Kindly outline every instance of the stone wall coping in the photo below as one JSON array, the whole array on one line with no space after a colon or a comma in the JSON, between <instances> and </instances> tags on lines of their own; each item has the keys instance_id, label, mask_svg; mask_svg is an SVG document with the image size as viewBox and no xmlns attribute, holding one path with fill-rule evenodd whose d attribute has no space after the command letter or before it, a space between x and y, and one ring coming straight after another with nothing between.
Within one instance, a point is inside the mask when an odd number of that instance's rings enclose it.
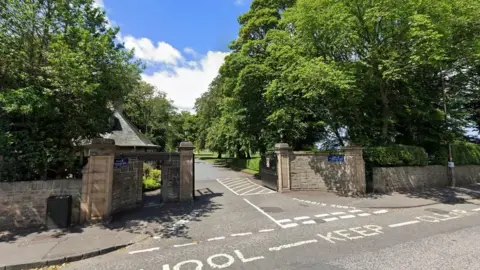
<instances>
[{"instance_id":1,"label":"stone wall coping","mask_svg":"<svg viewBox=\"0 0 480 270\"><path fill-rule=\"evenodd\" d=\"M80 178L75 178L67 179L64 178L60 179L55 179L39 180L21 181L4 181L0 182L0 184L16 184L29 183L38 182L61 181L82 181L82 179Z\"/></svg>"}]
</instances>

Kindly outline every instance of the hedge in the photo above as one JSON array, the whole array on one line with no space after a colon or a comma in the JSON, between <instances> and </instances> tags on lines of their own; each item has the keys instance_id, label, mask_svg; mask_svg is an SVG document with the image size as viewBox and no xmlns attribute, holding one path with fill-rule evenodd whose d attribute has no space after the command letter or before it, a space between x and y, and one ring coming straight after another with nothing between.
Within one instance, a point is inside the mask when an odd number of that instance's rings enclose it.
<instances>
[{"instance_id":1,"label":"hedge","mask_svg":"<svg viewBox=\"0 0 480 270\"><path fill-rule=\"evenodd\" d=\"M458 143L452 144L452 155L455 165L480 165L480 145L476 144L465 142ZM448 146L442 146L439 150L433 153L429 156L430 164L433 165L446 165L448 158Z\"/></svg>"},{"instance_id":2,"label":"hedge","mask_svg":"<svg viewBox=\"0 0 480 270\"><path fill-rule=\"evenodd\" d=\"M255 171L260 171L260 164L261 158L242 159L238 158L235 158L230 161L229 160L229 165L238 169L249 169Z\"/></svg>"},{"instance_id":3,"label":"hedge","mask_svg":"<svg viewBox=\"0 0 480 270\"><path fill-rule=\"evenodd\" d=\"M401 166L424 166L428 165L428 156L423 147L400 145L390 145L388 146L384 146L365 148L363 154L366 165L369 166L388 167Z\"/></svg>"}]
</instances>

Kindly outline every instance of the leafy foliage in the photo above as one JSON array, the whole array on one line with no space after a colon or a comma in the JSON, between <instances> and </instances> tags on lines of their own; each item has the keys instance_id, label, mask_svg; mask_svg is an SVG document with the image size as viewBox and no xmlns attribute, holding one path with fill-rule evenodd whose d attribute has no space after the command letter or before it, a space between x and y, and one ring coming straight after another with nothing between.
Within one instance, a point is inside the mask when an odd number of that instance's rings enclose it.
<instances>
[{"instance_id":1,"label":"leafy foliage","mask_svg":"<svg viewBox=\"0 0 480 270\"><path fill-rule=\"evenodd\" d=\"M364 149L364 153L363 157L368 166L381 167L406 166L424 166L428 165L428 161L427 154L423 148L415 146L395 145L386 146L374 147Z\"/></svg>"},{"instance_id":2,"label":"leafy foliage","mask_svg":"<svg viewBox=\"0 0 480 270\"><path fill-rule=\"evenodd\" d=\"M52 177L63 177L72 171L72 167L83 164L77 161L74 154L80 139L90 139L109 130L109 121L111 114L109 105L123 99L139 81L139 63L132 61L132 54L114 41L119 28L108 28L104 12L93 7L93 0L45 0L41 1L5 0L0 3L0 128L0 147L3 161L2 179L11 181L22 180L31 180Z\"/></svg>"},{"instance_id":3,"label":"leafy foliage","mask_svg":"<svg viewBox=\"0 0 480 270\"><path fill-rule=\"evenodd\" d=\"M462 142L460 143L452 144L452 157L455 165L480 165L480 145L466 142ZM446 165L448 158L448 146L442 146L435 152L430 155L430 164L435 165Z\"/></svg>"},{"instance_id":4,"label":"leafy foliage","mask_svg":"<svg viewBox=\"0 0 480 270\"><path fill-rule=\"evenodd\" d=\"M235 158L229 162L229 165L239 169L247 169L258 172L260 171L260 166L261 158L242 159L238 158Z\"/></svg>"},{"instance_id":5,"label":"leafy foliage","mask_svg":"<svg viewBox=\"0 0 480 270\"><path fill-rule=\"evenodd\" d=\"M308 149L319 142L334 148L351 144L369 146L400 144L421 146L429 152L435 152L440 144L464 140L464 127L478 127L478 105L480 101L480 25L478 21L480 2L472 0L408 0L360 1L342 0L253 0L249 11L239 18L240 28L239 37L231 43L232 52L226 59L217 78L212 82L209 91L197 100L197 111L201 134L198 138L198 146L220 152L231 152L240 157L256 151L263 152L277 142L288 142L295 150ZM397 164L401 161L424 165L424 158L396 156L393 160L385 160L389 164Z\"/></svg>"}]
</instances>

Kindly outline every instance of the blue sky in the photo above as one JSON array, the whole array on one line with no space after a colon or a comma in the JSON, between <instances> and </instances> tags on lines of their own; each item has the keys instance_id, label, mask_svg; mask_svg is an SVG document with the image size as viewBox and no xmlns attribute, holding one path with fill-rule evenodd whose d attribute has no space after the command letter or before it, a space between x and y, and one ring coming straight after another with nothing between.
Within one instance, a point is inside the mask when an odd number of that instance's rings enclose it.
<instances>
[{"instance_id":1,"label":"blue sky","mask_svg":"<svg viewBox=\"0 0 480 270\"><path fill-rule=\"evenodd\" d=\"M120 27L120 34L119 39L124 42L127 48L134 49L136 57L143 60L148 64L143 76L144 80L154 85L161 91L165 92L179 109L191 109L196 98L206 91L211 80L218 74L218 70L229 51L228 44L237 37L239 28L237 17L247 11L252 0L96 0L96 5L104 8L111 23Z\"/></svg>"}]
</instances>

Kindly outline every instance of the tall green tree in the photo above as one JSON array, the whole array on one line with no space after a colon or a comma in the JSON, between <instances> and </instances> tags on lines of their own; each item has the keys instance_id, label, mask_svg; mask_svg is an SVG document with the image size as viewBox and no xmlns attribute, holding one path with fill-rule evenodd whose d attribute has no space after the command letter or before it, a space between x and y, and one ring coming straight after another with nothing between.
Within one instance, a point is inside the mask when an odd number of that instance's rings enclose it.
<instances>
[{"instance_id":1,"label":"tall green tree","mask_svg":"<svg viewBox=\"0 0 480 270\"><path fill-rule=\"evenodd\" d=\"M108 105L122 99L138 83L140 70L138 63L133 61L131 53L114 41L119 28L108 28L104 12L93 7L93 0L45 0L37 1L15 0L5 0L0 3L0 147L3 158L2 180L27 180L46 178L50 175L60 176L72 164L76 145L80 139L92 138L108 130L111 111Z\"/></svg>"}]
</instances>

